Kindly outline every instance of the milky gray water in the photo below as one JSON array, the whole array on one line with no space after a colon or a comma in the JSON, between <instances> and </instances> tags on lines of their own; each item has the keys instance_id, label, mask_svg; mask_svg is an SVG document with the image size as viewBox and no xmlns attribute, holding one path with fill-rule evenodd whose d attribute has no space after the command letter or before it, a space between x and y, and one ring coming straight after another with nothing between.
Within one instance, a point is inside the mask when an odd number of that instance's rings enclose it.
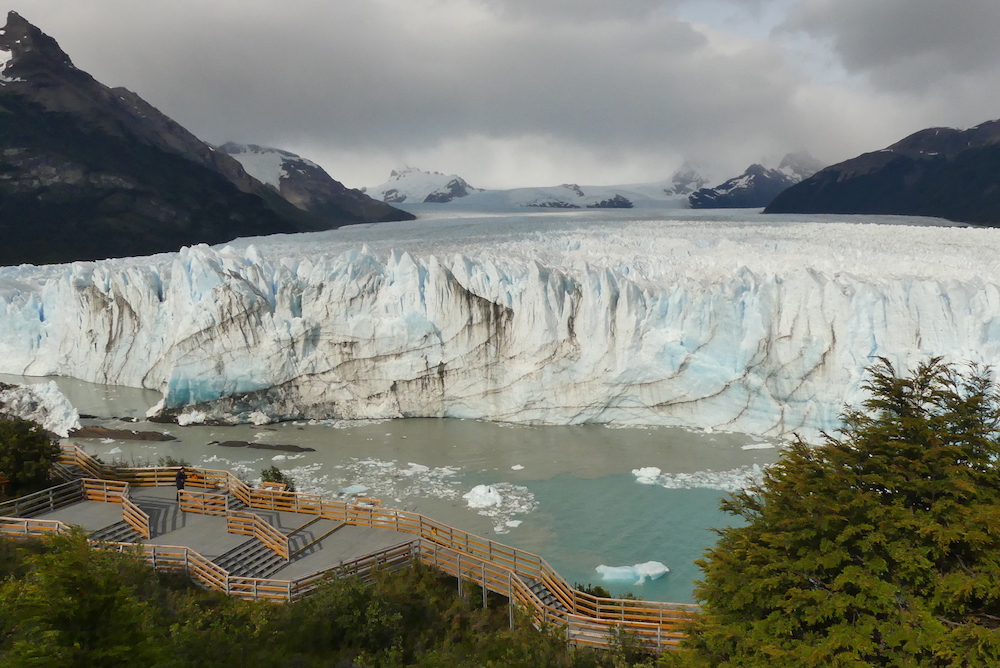
<instances>
[{"instance_id":1,"label":"milky gray water","mask_svg":"<svg viewBox=\"0 0 1000 668\"><path fill-rule=\"evenodd\" d=\"M260 470L273 464L294 477L300 490L334 497L344 490L381 497L385 505L423 513L463 529L540 554L571 582L602 584L617 595L629 591L645 599L690 602L698 569L693 563L716 538L711 530L735 521L716 508L725 488L747 470L776 461L779 445L740 434L698 433L672 428L609 428L601 426L514 426L470 420L412 419L373 422L285 423L275 425L223 427L163 425L143 422L146 410L161 398L155 391L97 385L62 377L56 382L81 414L90 415L82 424L170 432L178 441L154 442L73 439L101 459L137 465L153 464L166 455L204 467L233 470L251 480L260 478ZM602 581L596 566L630 566L650 561L662 562L671 570L665 577L640 584ZM316 451L297 454L209 445L213 441L231 440L310 447ZM470 508L463 496L478 485L490 485L502 495L503 504L482 509ZM660 468L651 484L641 484L633 470ZM38 382L46 379L0 376L1 382Z\"/></svg>"}]
</instances>

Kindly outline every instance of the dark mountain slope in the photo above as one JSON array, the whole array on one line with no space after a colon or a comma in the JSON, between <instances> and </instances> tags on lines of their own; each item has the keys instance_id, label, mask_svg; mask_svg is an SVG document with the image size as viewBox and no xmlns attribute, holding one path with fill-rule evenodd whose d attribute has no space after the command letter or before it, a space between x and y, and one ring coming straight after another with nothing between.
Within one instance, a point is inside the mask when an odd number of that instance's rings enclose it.
<instances>
[{"instance_id":1,"label":"dark mountain slope","mask_svg":"<svg viewBox=\"0 0 1000 668\"><path fill-rule=\"evenodd\" d=\"M943 128L934 128L918 132L883 150L865 154L827 168L783 192L766 208L765 213L825 213L914 215L939 217L961 222L994 225L1000 224L1000 121L992 121L965 131Z\"/></svg>"},{"instance_id":2,"label":"dark mountain slope","mask_svg":"<svg viewBox=\"0 0 1000 668\"><path fill-rule=\"evenodd\" d=\"M351 222L367 222L363 215L346 209L338 215L321 216L295 207L270 188L248 175L237 160L209 146L127 89L110 89L75 67L55 41L12 11L0 39L0 264L49 263L164 252L195 243L222 243L236 237L327 229Z\"/></svg>"},{"instance_id":3,"label":"dark mountain slope","mask_svg":"<svg viewBox=\"0 0 1000 668\"><path fill-rule=\"evenodd\" d=\"M331 177L322 167L291 152L252 144L241 144L231 142L218 146L218 152L231 156L261 181L267 184L293 205L320 218L345 224L356 222L380 222L414 220L415 216L370 197L359 190L348 188ZM258 174L249 167L255 159L262 156L269 158L268 162L275 168L273 174Z\"/></svg>"},{"instance_id":4,"label":"dark mountain slope","mask_svg":"<svg viewBox=\"0 0 1000 668\"><path fill-rule=\"evenodd\" d=\"M194 243L220 243L236 237L300 231L297 225L267 207L258 195L241 192L234 184L215 171L181 157L135 141L95 132L81 132L77 119L68 113L46 112L20 97L0 97L0 240L0 264L49 263L147 254L172 250Z\"/></svg>"}]
</instances>

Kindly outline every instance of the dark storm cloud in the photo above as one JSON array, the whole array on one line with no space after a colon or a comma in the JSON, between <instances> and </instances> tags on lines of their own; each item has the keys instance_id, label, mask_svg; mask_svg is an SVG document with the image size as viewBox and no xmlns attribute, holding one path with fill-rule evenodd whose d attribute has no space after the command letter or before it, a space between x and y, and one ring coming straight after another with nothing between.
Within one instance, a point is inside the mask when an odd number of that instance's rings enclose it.
<instances>
[{"instance_id":1,"label":"dark storm cloud","mask_svg":"<svg viewBox=\"0 0 1000 668\"><path fill-rule=\"evenodd\" d=\"M818 38L827 39L849 72L869 73L880 86L921 91L941 79L996 70L1000 61L1000 2L995 0L837 0L805 0L786 22L786 29L805 31Z\"/></svg>"},{"instance_id":2,"label":"dark storm cloud","mask_svg":"<svg viewBox=\"0 0 1000 668\"><path fill-rule=\"evenodd\" d=\"M459 172L479 185L536 185L518 179L604 181L665 179L684 157L741 168L751 161L805 148L834 160L889 142L924 123L923 104L813 82L778 42L739 32L739 12L784 11L790 0L199 0L14 0L14 8L56 38L79 65L105 83L129 87L207 141L237 140L287 147L317 159L351 185L374 185L405 160L426 168ZM856 13L864 6L898 5L897 0L824 2L807 0L787 25L788 30L818 35L847 51L861 43L863 55L845 57L846 67L879 69L906 45L880 52L870 44ZM698 25L677 18L696 5ZM955 69L976 54L954 51ZM728 8L727 20L711 25L719 7Z\"/></svg>"}]
</instances>

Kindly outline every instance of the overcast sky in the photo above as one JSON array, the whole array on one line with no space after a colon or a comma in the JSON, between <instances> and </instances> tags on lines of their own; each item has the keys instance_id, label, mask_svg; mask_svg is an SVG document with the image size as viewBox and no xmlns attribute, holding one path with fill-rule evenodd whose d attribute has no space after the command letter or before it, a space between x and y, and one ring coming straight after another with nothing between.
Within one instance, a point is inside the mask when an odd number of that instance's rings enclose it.
<instances>
[{"instance_id":1,"label":"overcast sky","mask_svg":"<svg viewBox=\"0 0 1000 668\"><path fill-rule=\"evenodd\" d=\"M129 88L208 142L231 140L286 148L322 164L335 178L352 187L379 185L393 168L404 164L463 176L475 186L492 188L565 183L614 184L663 180L686 160L713 167L720 177L760 160L778 161L785 152L806 150L828 164L887 145L918 129L933 126L967 127L1000 116L1000 0L240 0L11 0L7 5L56 39L77 65L108 85Z\"/></svg>"}]
</instances>

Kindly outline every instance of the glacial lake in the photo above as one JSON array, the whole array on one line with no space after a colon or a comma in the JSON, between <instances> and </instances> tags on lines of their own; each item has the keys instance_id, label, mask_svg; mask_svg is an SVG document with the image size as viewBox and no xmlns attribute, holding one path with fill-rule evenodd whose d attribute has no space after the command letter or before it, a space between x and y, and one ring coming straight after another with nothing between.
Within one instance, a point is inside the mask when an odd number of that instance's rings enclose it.
<instances>
[{"instance_id":1,"label":"glacial lake","mask_svg":"<svg viewBox=\"0 0 1000 668\"><path fill-rule=\"evenodd\" d=\"M718 510L718 502L754 468L775 462L782 444L741 434L696 432L673 428L613 428L597 425L571 426L526 426L453 419L404 419L384 421L292 422L258 426L208 427L145 423L145 411L161 399L158 392L88 383L67 378L32 378L0 374L0 383L56 382L89 425L168 432L178 440L163 442L71 439L93 455L130 465L154 464L166 455L202 467L231 470L251 480L259 479L261 469L274 465L294 477L300 491L335 497L343 490L364 490L363 494L381 497L385 506L419 512L461 528L541 555L570 582L601 584L617 595L629 592L649 600L692 602L693 583L701 574L693 562L717 539L712 529L729 525L736 520ZM639 584L601 580L597 566L632 566L650 561L662 562L671 570L664 577ZM476 510L462 496L478 485L491 485L504 496L502 506ZM306 446L316 450L298 454L210 445L213 440Z\"/></svg>"}]
</instances>

